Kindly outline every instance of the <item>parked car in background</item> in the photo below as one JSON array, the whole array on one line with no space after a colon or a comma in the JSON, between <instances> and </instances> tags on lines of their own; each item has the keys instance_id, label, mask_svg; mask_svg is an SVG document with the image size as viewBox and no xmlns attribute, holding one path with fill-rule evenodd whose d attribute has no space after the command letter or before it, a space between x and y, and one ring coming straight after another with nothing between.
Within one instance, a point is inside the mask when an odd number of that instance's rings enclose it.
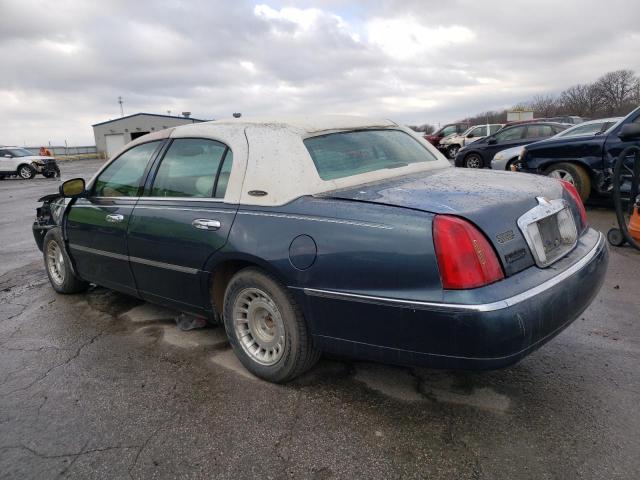
<instances>
[{"instance_id":1,"label":"parked car in background","mask_svg":"<svg viewBox=\"0 0 640 480\"><path fill-rule=\"evenodd\" d=\"M447 124L442 127L435 132L434 133L425 135L424 138L433 145L437 147L442 139L450 135L461 133L470 127L468 123L459 122L457 123L453 123Z\"/></svg>"},{"instance_id":2,"label":"parked car in background","mask_svg":"<svg viewBox=\"0 0 640 480\"><path fill-rule=\"evenodd\" d=\"M60 174L58 166L54 157L47 156L35 155L30 151L23 148L10 146L0 146L0 179L10 176L17 176L23 179L31 179L37 174L41 174L48 179Z\"/></svg>"},{"instance_id":3,"label":"parked car in background","mask_svg":"<svg viewBox=\"0 0 640 480\"><path fill-rule=\"evenodd\" d=\"M475 125L460 134L453 134L446 137L441 140L438 146L439 149L445 153L447 157L453 159L456 155L460 148L480 139L493 134L500 130L503 126L503 124L485 124L481 125Z\"/></svg>"},{"instance_id":4,"label":"parked car in background","mask_svg":"<svg viewBox=\"0 0 640 480\"><path fill-rule=\"evenodd\" d=\"M574 184L584 202L593 192L600 193L608 193L611 189L611 171L613 163L624 148L633 145L640 145L640 139L623 132L636 125L640 127L640 106L606 131L588 135L558 137L534 143L525 147L514 167L518 171L545 175L565 180Z\"/></svg>"},{"instance_id":5,"label":"parked car in background","mask_svg":"<svg viewBox=\"0 0 640 480\"><path fill-rule=\"evenodd\" d=\"M322 351L385 362L452 368L498 368L513 364L548 341L577 318L598 293L606 272L608 253L603 235L588 227L584 208L572 185L539 176L454 169L434 147L413 132L390 121L352 117L318 116L282 119L240 119L191 124L149 134L134 140L88 182L72 178L61 185L60 194L45 196L32 229L53 288L60 293L81 292L91 282L180 310L222 319L232 347L244 366L258 377L275 382L286 382L313 366Z\"/></svg>"},{"instance_id":6,"label":"parked car in background","mask_svg":"<svg viewBox=\"0 0 640 480\"><path fill-rule=\"evenodd\" d=\"M566 129L569 125L549 122L533 122L518 124L506 127L494 134L483 138L459 150L455 158L455 166L469 168L482 168L489 167L494 155L498 152L505 149L520 146L550 137Z\"/></svg>"},{"instance_id":7,"label":"parked car in background","mask_svg":"<svg viewBox=\"0 0 640 480\"><path fill-rule=\"evenodd\" d=\"M622 119L622 117L615 117L610 118L586 121L582 123L569 128L551 138L559 138L563 137L599 134L606 131L616 123ZM510 170L512 165L517 161L522 151L523 146L517 146L496 153L491 163L491 168L498 170Z\"/></svg>"},{"instance_id":8,"label":"parked car in background","mask_svg":"<svg viewBox=\"0 0 640 480\"><path fill-rule=\"evenodd\" d=\"M524 145L518 146L502 150L495 154L492 160L490 165L491 169L498 170L511 170L511 166L517 161L524 146Z\"/></svg>"},{"instance_id":9,"label":"parked car in background","mask_svg":"<svg viewBox=\"0 0 640 480\"><path fill-rule=\"evenodd\" d=\"M624 118L622 117L613 117L601 119L591 120L583 122L568 129L555 136L555 138L572 136L600 134L606 131L621 120Z\"/></svg>"}]
</instances>

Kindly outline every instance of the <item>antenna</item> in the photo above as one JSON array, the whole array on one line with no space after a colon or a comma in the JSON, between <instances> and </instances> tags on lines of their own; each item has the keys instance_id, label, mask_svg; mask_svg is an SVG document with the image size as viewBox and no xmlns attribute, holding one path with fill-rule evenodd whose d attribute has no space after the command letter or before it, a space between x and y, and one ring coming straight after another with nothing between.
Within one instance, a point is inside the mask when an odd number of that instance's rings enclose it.
<instances>
[{"instance_id":1,"label":"antenna","mask_svg":"<svg viewBox=\"0 0 640 480\"><path fill-rule=\"evenodd\" d=\"M123 108L123 100L121 96L118 97L118 102L120 106L121 116L122 117L124 117Z\"/></svg>"}]
</instances>

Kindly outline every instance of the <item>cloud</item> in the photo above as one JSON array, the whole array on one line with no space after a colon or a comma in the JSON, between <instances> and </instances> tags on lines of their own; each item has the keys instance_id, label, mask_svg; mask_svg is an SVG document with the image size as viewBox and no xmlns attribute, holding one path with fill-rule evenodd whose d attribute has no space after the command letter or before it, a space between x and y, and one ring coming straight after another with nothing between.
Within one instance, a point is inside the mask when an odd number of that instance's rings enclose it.
<instances>
[{"instance_id":1,"label":"cloud","mask_svg":"<svg viewBox=\"0 0 640 480\"><path fill-rule=\"evenodd\" d=\"M391 118L410 123L450 121L472 113L509 106L537 93L556 92L572 84L590 81L609 70L627 67L640 71L640 57L634 53L640 31L636 20L640 15L640 3L611 0L557 1L539 0L534 3L452 0L426 6L420 0L379 0L353 3L340 0L288 3L278 0L246 1L171 0L105 3L61 0L52 8L50 2L35 0L1 0L0 53L4 61L0 78L0 118L4 119L0 143L93 143L91 124L119 116L118 96L123 96L126 114L144 111L155 113L190 111L199 118L225 118L235 111L248 115L299 113L349 113Z\"/></svg>"}]
</instances>

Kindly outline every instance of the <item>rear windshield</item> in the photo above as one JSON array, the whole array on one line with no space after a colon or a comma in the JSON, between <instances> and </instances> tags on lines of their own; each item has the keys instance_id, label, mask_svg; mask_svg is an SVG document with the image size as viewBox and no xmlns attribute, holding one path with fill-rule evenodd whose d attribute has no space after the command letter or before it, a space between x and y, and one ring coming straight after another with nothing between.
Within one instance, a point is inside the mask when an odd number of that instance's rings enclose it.
<instances>
[{"instance_id":1,"label":"rear windshield","mask_svg":"<svg viewBox=\"0 0 640 480\"><path fill-rule=\"evenodd\" d=\"M331 180L365 173L378 170L403 167L413 163L435 161L436 157L426 148L410 135L400 130L364 130L329 134L305 139L304 143L310 154L320 177L324 180Z\"/></svg>"}]
</instances>

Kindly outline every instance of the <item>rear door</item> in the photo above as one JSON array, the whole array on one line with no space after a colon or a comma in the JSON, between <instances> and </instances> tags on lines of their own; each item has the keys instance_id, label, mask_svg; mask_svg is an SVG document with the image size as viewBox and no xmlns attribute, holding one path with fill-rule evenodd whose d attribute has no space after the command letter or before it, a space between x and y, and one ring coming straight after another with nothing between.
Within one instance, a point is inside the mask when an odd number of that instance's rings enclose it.
<instances>
[{"instance_id":1,"label":"rear door","mask_svg":"<svg viewBox=\"0 0 640 480\"><path fill-rule=\"evenodd\" d=\"M127 228L135 205L144 185L144 181L152 160L161 147L163 141L155 141L136 146L124 152L101 172L91 187L88 198L79 198L69 208L66 225L66 233L76 268L82 278L113 289L136 295L137 291L127 256Z\"/></svg>"},{"instance_id":2,"label":"rear door","mask_svg":"<svg viewBox=\"0 0 640 480\"><path fill-rule=\"evenodd\" d=\"M225 244L239 205L225 203L224 199L233 162L233 152L224 144L210 139L190 138L173 139L156 166L146 185L144 194L136 205L129 227L128 244L131 266L141 296L152 301L177 306L188 311L210 310L211 306L208 291L208 273L203 271L208 259Z\"/></svg>"}]
</instances>

